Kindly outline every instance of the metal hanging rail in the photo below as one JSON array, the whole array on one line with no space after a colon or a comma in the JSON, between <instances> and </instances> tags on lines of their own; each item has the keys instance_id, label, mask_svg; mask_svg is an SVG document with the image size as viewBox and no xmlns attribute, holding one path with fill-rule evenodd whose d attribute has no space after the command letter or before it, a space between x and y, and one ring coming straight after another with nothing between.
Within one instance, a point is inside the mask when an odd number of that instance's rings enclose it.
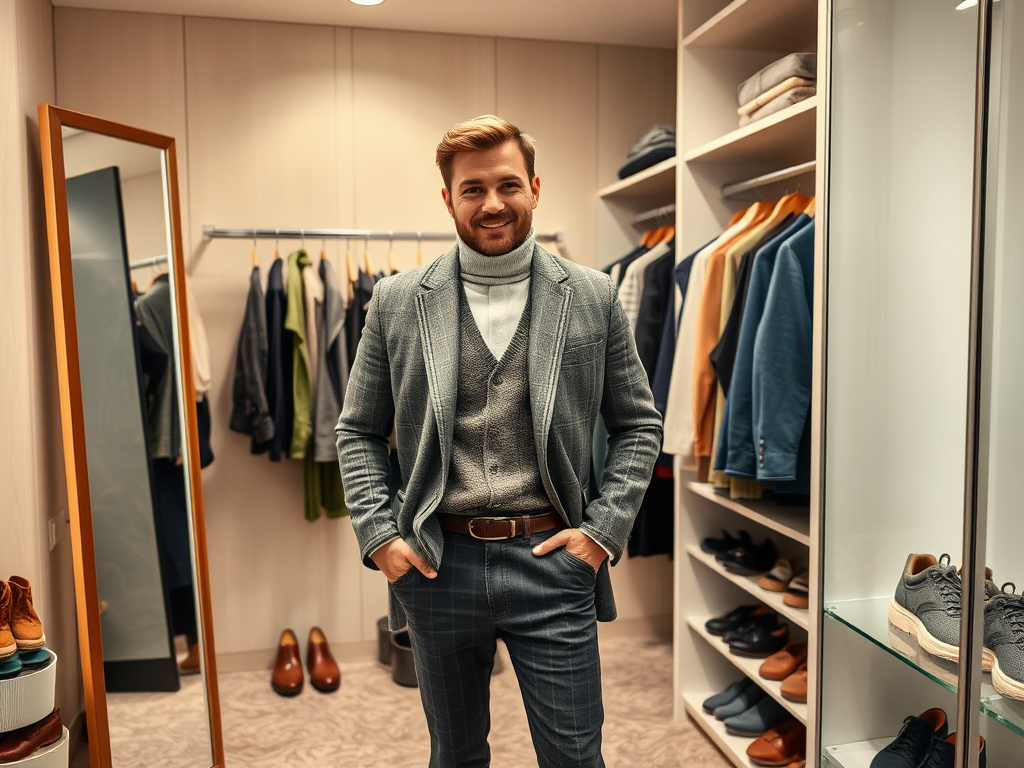
<instances>
[{"instance_id":1,"label":"metal hanging rail","mask_svg":"<svg viewBox=\"0 0 1024 768\"><path fill-rule=\"evenodd\" d=\"M130 270L134 270L149 267L155 266L166 263L168 260L166 254L143 259L129 264Z\"/></svg>"},{"instance_id":2,"label":"metal hanging rail","mask_svg":"<svg viewBox=\"0 0 1024 768\"><path fill-rule=\"evenodd\" d=\"M640 229L653 225L658 226L671 226L675 224L676 205L674 203L638 214L630 220L630 224L634 227Z\"/></svg>"},{"instance_id":3,"label":"metal hanging rail","mask_svg":"<svg viewBox=\"0 0 1024 768\"><path fill-rule=\"evenodd\" d=\"M279 239L294 240L309 239L313 240L336 239L397 241L433 241L454 242L456 238L455 232L442 232L317 228L313 229L293 228L270 229L264 228L221 228L211 225L203 225L203 239L227 238L232 239ZM564 233L559 232L554 234L536 234L537 241L543 243L547 242L556 244L562 256L567 257Z\"/></svg>"},{"instance_id":4,"label":"metal hanging rail","mask_svg":"<svg viewBox=\"0 0 1024 768\"><path fill-rule=\"evenodd\" d=\"M765 185L798 177L815 172L816 168L816 161L812 160L798 165L772 172L744 181L723 185L720 192L724 198L737 198L745 193L756 190Z\"/></svg>"}]
</instances>

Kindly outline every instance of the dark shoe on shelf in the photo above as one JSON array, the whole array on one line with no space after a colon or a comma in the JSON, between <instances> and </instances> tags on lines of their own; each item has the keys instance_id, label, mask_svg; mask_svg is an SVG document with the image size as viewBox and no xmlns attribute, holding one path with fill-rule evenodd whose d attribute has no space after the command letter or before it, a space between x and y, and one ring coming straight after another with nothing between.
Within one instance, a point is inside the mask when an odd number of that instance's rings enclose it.
<instances>
[{"instance_id":1,"label":"dark shoe on shelf","mask_svg":"<svg viewBox=\"0 0 1024 768\"><path fill-rule=\"evenodd\" d=\"M280 639L276 659L272 674L271 684L274 691L283 696L291 696L299 694L302 690L304 683L304 676L297 639L291 629L284 629Z\"/></svg>"},{"instance_id":2,"label":"dark shoe on shelf","mask_svg":"<svg viewBox=\"0 0 1024 768\"><path fill-rule=\"evenodd\" d=\"M12 576L8 581L12 597L12 605L10 626L16 640L19 651L32 651L41 649L46 644L42 624L33 606L31 587L27 579L17 576Z\"/></svg>"},{"instance_id":3,"label":"dark shoe on shelf","mask_svg":"<svg viewBox=\"0 0 1024 768\"><path fill-rule=\"evenodd\" d=\"M334 692L339 688L341 680L340 669L331 653L328 641L319 627L313 627L310 632L307 649L307 664L311 685L317 690L325 693Z\"/></svg>"},{"instance_id":4,"label":"dark shoe on shelf","mask_svg":"<svg viewBox=\"0 0 1024 768\"><path fill-rule=\"evenodd\" d=\"M792 674L783 681L780 688L781 695L786 699L794 702L807 703L808 671L806 662L804 663Z\"/></svg>"},{"instance_id":5,"label":"dark shoe on shelf","mask_svg":"<svg viewBox=\"0 0 1024 768\"><path fill-rule=\"evenodd\" d=\"M907 717L896 739L877 754L870 763L870 768L919 768L929 753L933 744L946 737L948 730L948 724L945 712L941 709L935 708L925 712L919 717Z\"/></svg>"},{"instance_id":6,"label":"dark shoe on shelf","mask_svg":"<svg viewBox=\"0 0 1024 768\"><path fill-rule=\"evenodd\" d=\"M748 635L758 628L775 629L780 625L779 615L769 608L770 613L751 618L737 629L726 633L722 636L722 640L727 643L731 643Z\"/></svg>"},{"instance_id":7,"label":"dark shoe on shelf","mask_svg":"<svg viewBox=\"0 0 1024 768\"><path fill-rule=\"evenodd\" d=\"M733 575L750 576L764 574L772 570L777 558L777 550L771 539L767 539L759 546L744 547L735 549L723 556L718 558L720 563L725 570Z\"/></svg>"},{"instance_id":8,"label":"dark shoe on shelf","mask_svg":"<svg viewBox=\"0 0 1024 768\"><path fill-rule=\"evenodd\" d=\"M759 670L760 677L770 680L780 681L785 679L797 671L799 667L807 661L808 655L808 647L805 641L788 645L782 650L774 654L764 661Z\"/></svg>"},{"instance_id":9,"label":"dark shoe on shelf","mask_svg":"<svg viewBox=\"0 0 1024 768\"><path fill-rule=\"evenodd\" d=\"M29 756L40 748L52 744L61 738L63 731L59 708L41 720L37 722L6 734L0 741L0 764L20 761Z\"/></svg>"},{"instance_id":10,"label":"dark shoe on shelf","mask_svg":"<svg viewBox=\"0 0 1024 768\"><path fill-rule=\"evenodd\" d=\"M717 720L723 720L740 715L745 712L765 698L767 694L760 686L753 684L741 691L733 700L726 704L717 706L713 713Z\"/></svg>"},{"instance_id":11,"label":"dark shoe on shelf","mask_svg":"<svg viewBox=\"0 0 1024 768\"><path fill-rule=\"evenodd\" d=\"M761 737L768 731L786 722L794 720L792 714L774 699L766 695L755 705L739 715L725 719L724 724L728 733L735 736L744 736L754 738Z\"/></svg>"},{"instance_id":12,"label":"dark shoe on shelf","mask_svg":"<svg viewBox=\"0 0 1024 768\"><path fill-rule=\"evenodd\" d=\"M894 597L889 606L888 615L890 623L898 629L915 637L920 647L928 654L956 663L959 659L959 648L961 605L961 581L947 554L942 555L938 562L933 556L925 554L913 554L909 556Z\"/></svg>"},{"instance_id":13,"label":"dark shoe on shelf","mask_svg":"<svg viewBox=\"0 0 1024 768\"><path fill-rule=\"evenodd\" d=\"M721 538L706 537L701 544L701 548L705 553L715 555L723 555L737 548L753 546L753 542L748 533L742 530L738 532L738 536L733 536L730 532L723 529Z\"/></svg>"},{"instance_id":14,"label":"dark shoe on shelf","mask_svg":"<svg viewBox=\"0 0 1024 768\"><path fill-rule=\"evenodd\" d=\"M780 558L776 562L772 569L758 580L758 586L767 591L778 593L783 593L794 576L794 570L793 566L787 558Z\"/></svg>"},{"instance_id":15,"label":"dark shoe on shelf","mask_svg":"<svg viewBox=\"0 0 1024 768\"><path fill-rule=\"evenodd\" d=\"M809 604L809 573L805 570L796 575L789 583L783 595L783 601L785 605L792 607L807 609Z\"/></svg>"},{"instance_id":16,"label":"dark shoe on shelf","mask_svg":"<svg viewBox=\"0 0 1024 768\"><path fill-rule=\"evenodd\" d=\"M1024 596L1014 594L1015 585L1007 582L998 593L990 598L985 607L983 666L991 670L993 687L1000 695L1019 701L1024 701Z\"/></svg>"},{"instance_id":17,"label":"dark shoe on shelf","mask_svg":"<svg viewBox=\"0 0 1024 768\"><path fill-rule=\"evenodd\" d=\"M741 606L722 616L709 619L705 624L705 628L709 634L720 636L738 629L750 620L770 616L776 616L775 611L761 604Z\"/></svg>"},{"instance_id":18,"label":"dark shoe on shelf","mask_svg":"<svg viewBox=\"0 0 1024 768\"><path fill-rule=\"evenodd\" d=\"M796 721L789 721L770 730L760 738L751 743L747 750L747 755L754 765L787 768L797 761L804 759L806 750L806 727Z\"/></svg>"},{"instance_id":19,"label":"dark shoe on shelf","mask_svg":"<svg viewBox=\"0 0 1024 768\"><path fill-rule=\"evenodd\" d=\"M755 683L748 678L744 677L743 679L732 684L721 692L710 697L704 701L702 707L704 712L708 714L714 714L715 710L728 704L735 700L741 693Z\"/></svg>"},{"instance_id":20,"label":"dark shoe on shelf","mask_svg":"<svg viewBox=\"0 0 1024 768\"><path fill-rule=\"evenodd\" d=\"M774 628L760 625L741 637L729 642L730 654L752 658L765 658L777 652L786 646L789 641L789 628L787 624L782 624Z\"/></svg>"},{"instance_id":21,"label":"dark shoe on shelf","mask_svg":"<svg viewBox=\"0 0 1024 768\"><path fill-rule=\"evenodd\" d=\"M957 734L955 733L942 740L935 739L932 744L931 751L925 760L920 764L919 768L956 768L955 757ZM979 736L979 746L980 754L978 768L986 768L986 743L984 738Z\"/></svg>"}]
</instances>

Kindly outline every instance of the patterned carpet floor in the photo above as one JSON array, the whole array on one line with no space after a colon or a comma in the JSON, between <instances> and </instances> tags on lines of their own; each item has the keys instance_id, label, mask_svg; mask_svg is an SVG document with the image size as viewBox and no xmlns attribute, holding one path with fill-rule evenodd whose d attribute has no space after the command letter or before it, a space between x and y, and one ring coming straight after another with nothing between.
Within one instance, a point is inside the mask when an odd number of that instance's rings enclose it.
<instances>
[{"instance_id":1,"label":"patterned carpet floor","mask_svg":"<svg viewBox=\"0 0 1024 768\"><path fill-rule=\"evenodd\" d=\"M319 768L422 768L428 764L429 748L426 726L417 690L399 687L391 681L389 668L371 660L342 663L342 688L334 694L321 694L308 685L300 695L286 700L270 690L268 671L221 674L220 685L227 768L273 768L308 766ZM606 638L601 641L603 683L605 698L604 758L609 768L724 768L730 764L690 721L672 721L671 642L663 637L635 636ZM134 695L128 707L122 700L112 703L132 726L148 738L136 739L122 726L115 731L115 768L208 768L195 739L193 690L191 684L176 695ZM496 768L529 768L537 764L516 679L507 659L503 671L492 678L492 765ZM150 740L153 733L163 733L156 750L130 746Z\"/></svg>"}]
</instances>

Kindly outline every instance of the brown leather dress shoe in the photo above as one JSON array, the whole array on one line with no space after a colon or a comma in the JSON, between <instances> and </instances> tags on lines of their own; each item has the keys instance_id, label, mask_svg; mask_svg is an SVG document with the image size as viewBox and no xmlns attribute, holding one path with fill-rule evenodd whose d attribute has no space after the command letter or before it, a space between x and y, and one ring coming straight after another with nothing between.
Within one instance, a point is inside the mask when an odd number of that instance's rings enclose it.
<instances>
[{"instance_id":1,"label":"brown leather dress shoe","mask_svg":"<svg viewBox=\"0 0 1024 768\"><path fill-rule=\"evenodd\" d=\"M760 676L768 680L781 681L793 674L801 665L807 661L808 653L806 642L791 644L764 661L759 670Z\"/></svg>"},{"instance_id":2,"label":"brown leather dress shoe","mask_svg":"<svg viewBox=\"0 0 1024 768\"><path fill-rule=\"evenodd\" d=\"M806 663L803 663L795 672L784 680L781 686L781 695L788 700L796 702L807 702L808 669Z\"/></svg>"},{"instance_id":3,"label":"brown leather dress shoe","mask_svg":"<svg viewBox=\"0 0 1024 768\"><path fill-rule=\"evenodd\" d=\"M0 742L0 764L22 760L41 748L59 740L63 732L59 708L41 720L33 724L11 732Z\"/></svg>"},{"instance_id":4,"label":"brown leather dress shoe","mask_svg":"<svg viewBox=\"0 0 1024 768\"><path fill-rule=\"evenodd\" d=\"M784 723L769 731L763 736L751 743L747 750L747 754L752 763L761 766L781 767L788 766L804 758L806 746L806 727L794 720Z\"/></svg>"},{"instance_id":5,"label":"brown leather dress shoe","mask_svg":"<svg viewBox=\"0 0 1024 768\"><path fill-rule=\"evenodd\" d=\"M330 651L329 644L320 627L313 627L310 632L307 650L307 667L310 677L310 681L314 688L325 693L336 691L339 687L341 681L340 670Z\"/></svg>"},{"instance_id":6,"label":"brown leather dress shoe","mask_svg":"<svg viewBox=\"0 0 1024 768\"><path fill-rule=\"evenodd\" d=\"M41 622L33 607L31 589L28 580L17 576L12 576L8 582L12 597L11 629L16 640L19 651L40 650L45 644L45 638Z\"/></svg>"},{"instance_id":7,"label":"brown leather dress shoe","mask_svg":"<svg viewBox=\"0 0 1024 768\"><path fill-rule=\"evenodd\" d=\"M291 629L285 629L281 636L272 675L271 684L274 691L283 696L291 696L299 694L302 690L304 683L304 677L297 640Z\"/></svg>"}]
</instances>

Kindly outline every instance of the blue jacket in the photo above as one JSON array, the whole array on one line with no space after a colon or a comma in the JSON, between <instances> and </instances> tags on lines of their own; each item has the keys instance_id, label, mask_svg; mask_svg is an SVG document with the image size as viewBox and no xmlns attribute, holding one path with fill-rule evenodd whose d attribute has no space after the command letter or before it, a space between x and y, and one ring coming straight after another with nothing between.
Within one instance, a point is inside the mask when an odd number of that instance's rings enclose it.
<instances>
[{"instance_id":1,"label":"blue jacket","mask_svg":"<svg viewBox=\"0 0 1024 768\"><path fill-rule=\"evenodd\" d=\"M777 257L783 244L805 229L812 229L813 222L805 215L800 214L789 227L758 249L753 265L744 310L733 374L719 441L719 453L716 459L716 468L724 470L728 476L758 479L759 447L755 433L753 391L755 350L759 329L766 307ZM763 424L759 431L765 431Z\"/></svg>"}]
</instances>

